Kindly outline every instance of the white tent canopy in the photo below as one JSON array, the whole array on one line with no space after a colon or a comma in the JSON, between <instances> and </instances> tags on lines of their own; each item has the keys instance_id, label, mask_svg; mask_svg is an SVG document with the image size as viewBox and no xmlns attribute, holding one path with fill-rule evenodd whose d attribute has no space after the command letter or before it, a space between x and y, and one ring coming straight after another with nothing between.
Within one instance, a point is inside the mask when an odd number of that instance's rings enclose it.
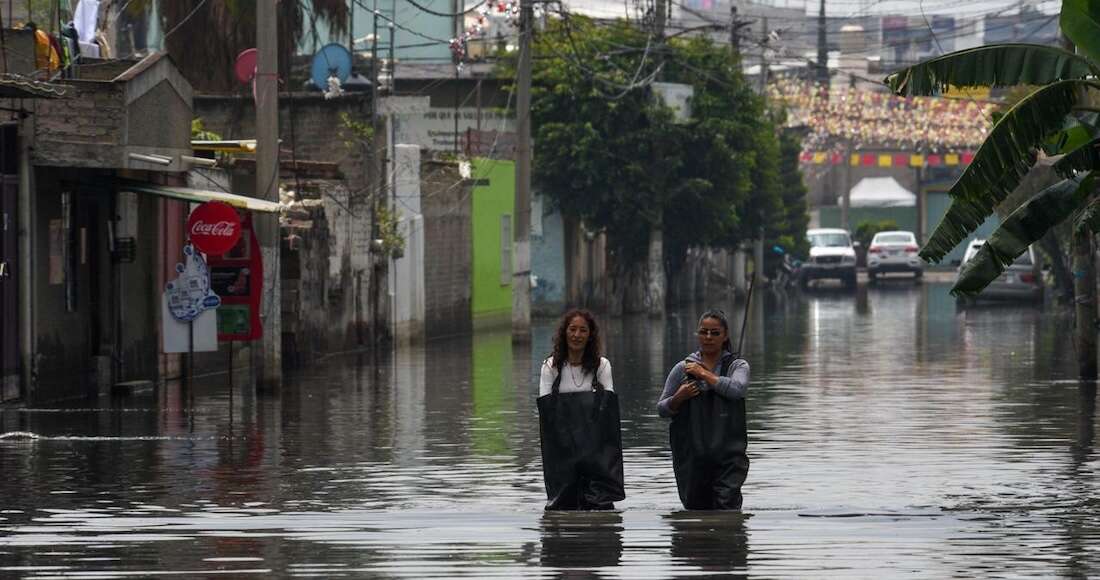
<instances>
[{"instance_id":1,"label":"white tent canopy","mask_svg":"<svg viewBox=\"0 0 1100 580\"><path fill-rule=\"evenodd\" d=\"M914 207L916 203L916 195L902 186L892 177L868 177L860 180L850 191L850 207ZM837 204L843 205L843 197L838 197Z\"/></svg>"}]
</instances>

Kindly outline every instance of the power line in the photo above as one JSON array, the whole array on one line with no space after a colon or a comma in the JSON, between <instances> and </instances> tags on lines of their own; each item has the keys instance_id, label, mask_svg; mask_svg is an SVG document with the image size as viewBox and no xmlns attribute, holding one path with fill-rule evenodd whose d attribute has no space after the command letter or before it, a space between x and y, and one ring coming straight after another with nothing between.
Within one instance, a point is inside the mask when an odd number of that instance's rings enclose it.
<instances>
[{"instance_id":1,"label":"power line","mask_svg":"<svg viewBox=\"0 0 1100 580\"><path fill-rule=\"evenodd\" d=\"M450 13L446 13L440 12L424 7L414 0L404 0L409 4L423 12L436 16L443 17L456 17L465 15L475 11L485 4L489 0L482 0L472 7L460 12Z\"/></svg>"},{"instance_id":2,"label":"power line","mask_svg":"<svg viewBox=\"0 0 1100 580\"><path fill-rule=\"evenodd\" d=\"M207 0L201 0L199 4L182 20L174 27L162 37L162 41L164 41L186 23L206 4Z\"/></svg>"}]
</instances>

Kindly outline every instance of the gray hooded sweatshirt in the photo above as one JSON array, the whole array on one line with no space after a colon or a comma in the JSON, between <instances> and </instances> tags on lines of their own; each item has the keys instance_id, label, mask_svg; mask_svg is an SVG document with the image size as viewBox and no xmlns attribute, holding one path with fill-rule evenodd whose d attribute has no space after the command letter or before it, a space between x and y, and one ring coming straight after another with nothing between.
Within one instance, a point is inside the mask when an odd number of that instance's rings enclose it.
<instances>
[{"instance_id":1,"label":"gray hooded sweatshirt","mask_svg":"<svg viewBox=\"0 0 1100 580\"><path fill-rule=\"evenodd\" d=\"M730 399L746 398L750 375L750 366L744 359L737 359L732 362L725 376L719 376L718 383L713 386L699 379L696 383L702 391L713 390L720 396ZM674 414L669 406L670 400L684 381L689 378L685 372L685 361L680 361L673 368L668 376L661 396L657 405L658 412L661 417L671 418ZM735 356L731 353L724 350L718 363L718 371L730 359ZM701 362L700 352L696 351L686 358L691 361Z\"/></svg>"}]
</instances>

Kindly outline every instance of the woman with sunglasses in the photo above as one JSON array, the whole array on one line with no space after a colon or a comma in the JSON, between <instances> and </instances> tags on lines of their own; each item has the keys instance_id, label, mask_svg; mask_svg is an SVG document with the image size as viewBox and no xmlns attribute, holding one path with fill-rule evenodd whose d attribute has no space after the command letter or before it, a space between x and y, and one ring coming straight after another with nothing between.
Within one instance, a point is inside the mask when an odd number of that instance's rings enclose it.
<instances>
[{"instance_id":1,"label":"woman with sunglasses","mask_svg":"<svg viewBox=\"0 0 1100 580\"><path fill-rule=\"evenodd\" d=\"M745 410L745 400L749 379L749 363L732 352L727 318L721 310L713 309L702 314L697 330L699 349L674 366L667 378L663 392L657 406L660 416L671 418L670 435L674 470L680 498L685 508L691 510L723 510L740 509L742 504L741 487L746 478L749 467Z\"/></svg>"},{"instance_id":2,"label":"woman with sunglasses","mask_svg":"<svg viewBox=\"0 0 1100 580\"><path fill-rule=\"evenodd\" d=\"M613 389L610 361L601 356L599 328L593 315L586 310L574 309L566 313L559 322L554 338L553 354L542 364L538 406L540 421L540 441L548 510L589 510L612 509L614 501L625 499L619 409L617 397Z\"/></svg>"}]
</instances>

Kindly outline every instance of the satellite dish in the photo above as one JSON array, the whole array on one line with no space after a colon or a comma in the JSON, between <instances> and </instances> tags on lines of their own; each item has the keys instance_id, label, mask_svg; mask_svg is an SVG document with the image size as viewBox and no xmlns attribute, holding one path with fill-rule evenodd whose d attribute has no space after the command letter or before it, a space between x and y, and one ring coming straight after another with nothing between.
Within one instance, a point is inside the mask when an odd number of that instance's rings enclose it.
<instances>
[{"instance_id":1,"label":"satellite dish","mask_svg":"<svg viewBox=\"0 0 1100 580\"><path fill-rule=\"evenodd\" d=\"M316 88L323 90L328 86L328 77L335 76L342 83L347 80L351 72L352 64L352 57L347 48L340 44L332 43L320 49L313 57L311 69L311 79Z\"/></svg>"},{"instance_id":2,"label":"satellite dish","mask_svg":"<svg viewBox=\"0 0 1100 580\"><path fill-rule=\"evenodd\" d=\"M238 81L243 84L247 84L255 78L257 68L258 56L258 50L254 48L250 48L243 51L239 54L235 62L235 75Z\"/></svg>"}]
</instances>

